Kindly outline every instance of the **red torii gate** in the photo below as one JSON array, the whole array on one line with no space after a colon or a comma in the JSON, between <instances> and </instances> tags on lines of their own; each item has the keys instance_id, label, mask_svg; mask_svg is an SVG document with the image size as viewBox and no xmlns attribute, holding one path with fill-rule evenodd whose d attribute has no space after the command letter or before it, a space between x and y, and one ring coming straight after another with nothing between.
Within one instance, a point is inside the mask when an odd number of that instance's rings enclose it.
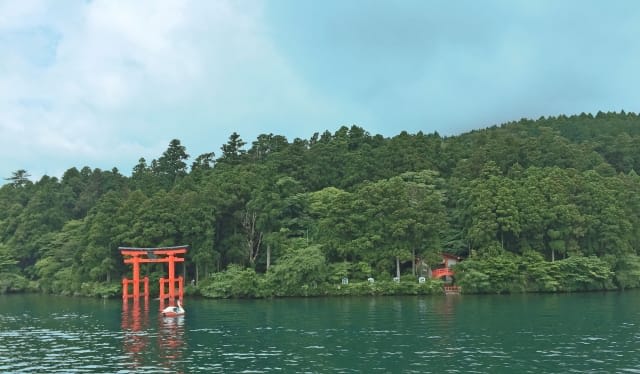
<instances>
[{"instance_id":1,"label":"red torii gate","mask_svg":"<svg viewBox=\"0 0 640 374\"><path fill-rule=\"evenodd\" d=\"M162 309L165 299L169 299L169 304L174 306L176 295L176 282L178 287L178 295L179 300L183 301L183 276L175 278L175 262L184 262L184 258L178 256L183 255L187 252L188 246L177 246L173 247L151 248L123 247L118 247L124 259L124 264L132 264L133 270L132 279L122 278L123 291L122 294L123 302L127 302L129 298L133 298L134 303L138 301L140 296L140 263L168 263L168 279L160 278L160 304ZM148 277L144 277L144 294L145 300L148 300L149 294ZM129 285L132 284L132 294L129 294ZM168 293L165 293L165 283L168 287Z\"/></svg>"}]
</instances>

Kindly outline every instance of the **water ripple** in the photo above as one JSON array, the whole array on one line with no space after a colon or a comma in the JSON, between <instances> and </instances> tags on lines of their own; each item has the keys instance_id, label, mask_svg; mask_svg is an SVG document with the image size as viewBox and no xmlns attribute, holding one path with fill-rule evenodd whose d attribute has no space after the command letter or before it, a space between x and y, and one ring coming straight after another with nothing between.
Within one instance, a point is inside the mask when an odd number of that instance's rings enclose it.
<instances>
[{"instance_id":1,"label":"water ripple","mask_svg":"<svg viewBox=\"0 0 640 374\"><path fill-rule=\"evenodd\" d=\"M560 314L557 297L541 297L527 302L520 308L521 299L489 297L478 298L428 299L411 298L393 299L282 300L250 302L220 301L192 301L187 317L162 319L153 307L140 313L122 313L119 304L94 305L87 301L77 301L77 311L60 307L48 315L44 306L41 312L8 312L0 305L0 372L135 372L148 373L203 372L219 373L230 372L262 373L275 372L395 372L414 373L437 372L457 373L516 372L529 373L552 372L640 372L640 317L635 308L626 313L618 305L612 313L600 296L587 305L579 302L589 298L568 296L570 301ZM594 319L589 323L563 315L583 315L587 309ZM564 310L573 307L572 303L578 304L580 314Z\"/></svg>"}]
</instances>

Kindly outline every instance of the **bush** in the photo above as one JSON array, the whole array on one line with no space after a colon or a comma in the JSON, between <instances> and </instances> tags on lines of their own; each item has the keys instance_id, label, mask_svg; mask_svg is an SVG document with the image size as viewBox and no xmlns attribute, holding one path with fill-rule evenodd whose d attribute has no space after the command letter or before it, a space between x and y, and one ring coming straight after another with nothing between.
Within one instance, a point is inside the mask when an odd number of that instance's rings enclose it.
<instances>
[{"instance_id":1,"label":"bush","mask_svg":"<svg viewBox=\"0 0 640 374\"><path fill-rule=\"evenodd\" d=\"M468 293L505 293L522 292L525 290L526 276L522 270L522 265L520 257L507 252L502 252L493 256L485 256L466 260L455 266L456 278L460 286Z\"/></svg>"},{"instance_id":2,"label":"bush","mask_svg":"<svg viewBox=\"0 0 640 374\"><path fill-rule=\"evenodd\" d=\"M334 296L367 296L390 295L431 295L443 293L443 285L441 280L429 280L422 284L418 283L417 279L411 279L398 282L383 280L385 281L375 281L374 283L364 282L351 282L347 285L337 285L328 290L328 294Z\"/></svg>"},{"instance_id":3,"label":"bush","mask_svg":"<svg viewBox=\"0 0 640 374\"><path fill-rule=\"evenodd\" d=\"M115 297L121 294L122 288L121 290L122 285L120 283L110 282L112 283L98 282L86 282L81 284L79 292L76 293L76 295L83 296L95 297L110 298Z\"/></svg>"},{"instance_id":4,"label":"bush","mask_svg":"<svg viewBox=\"0 0 640 374\"><path fill-rule=\"evenodd\" d=\"M232 264L225 271L213 274L210 278L203 280L199 288L201 294L206 297L217 298L252 298L264 296L263 286L264 282L260 278L258 274L251 268L243 269L240 265Z\"/></svg>"},{"instance_id":5,"label":"bush","mask_svg":"<svg viewBox=\"0 0 640 374\"><path fill-rule=\"evenodd\" d=\"M497 293L534 292L562 292L604 290L614 288L613 273L609 264L600 258L575 256L553 262L547 262L538 254L533 252L518 256L508 253L502 253L493 257L485 257L469 259L456 266L456 275L459 284L468 293ZM627 284L634 284L633 270L630 270L629 277L624 279L625 273L621 272L621 280ZM640 274L640 260L637 267ZM636 269L631 264L628 269Z\"/></svg>"},{"instance_id":6,"label":"bush","mask_svg":"<svg viewBox=\"0 0 640 374\"><path fill-rule=\"evenodd\" d=\"M614 273L612 272L609 264L605 261L594 256L587 257L576 256L550 263L552 267L557 267L559 276L560 290L565 291L586 291L610 289L613 288L613 277Z\"/></svg>"},{"instance_id":7,"label":"bush","mask_svg":"<svg viewBox=\"0 0 640 374\"><path fill-rule=\"evenodd\" d=\"M351 262L340 262L334 263L329 265L329 275L328 279L330 283L340 283L344 277L348 277L352 266Z\"/></svg>"},{"instance_id":8,"label":"bush","mask_svg":"<svg viewBox=\"0 0 640 374\"><path fill-rule=\"evenodd\" d=\"M24 277L20 275L13 273L8 273L0 273L0 294L19 292L32 291L33 287L31 286L29 281Z\"/></svg>"},{"instance_id":9,"label":"bush","mask_svg":"<svg viewBox=\"0 0 640 374\"><path fill-rule=\"evenodd\" d=\"M267 275L266 280L269 288L273 291L273 295L278 296L313 296L323 294L324 285L327 279L328 269L324 255L318 246L309 246L293 250L281 258L279 262L272 267Z\"/></svg>"},{"instance_id":10,"label":"bush","mask_svg":"<svg viewBox=\"0 0 640 374\"><path fill-rule=\"evenodd\" d=\"M614 269L615 273L614 279L616 284L620 289L640 287L640 257L633 255L627 255L620 258L615 261Z\"/></svg>"}]
</instances>

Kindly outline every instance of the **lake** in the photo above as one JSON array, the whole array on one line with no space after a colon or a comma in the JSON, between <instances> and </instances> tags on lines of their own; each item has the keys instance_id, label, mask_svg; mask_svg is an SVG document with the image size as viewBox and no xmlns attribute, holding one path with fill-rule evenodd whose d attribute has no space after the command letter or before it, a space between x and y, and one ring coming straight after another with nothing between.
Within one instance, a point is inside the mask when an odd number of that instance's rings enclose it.
<instances>
[{"instance_id":1,"label":"lake","mask_svg":"<svg viewBox=\"0 0 640 374\"><path fill-rule=\"evenodd\" d=\"M0 295L0 372L147 372L302 373L357 373L361 372L400 373L514 373L621 372L640 373L640 291L599 293L523 295L477 295L249 300L229 300L185 299L186 316L167 318L160 317L158 302L151 300L145 309L144 301L137 309L132 303L124 311L121 300L103 300L43 295Z\"/></svg>"}]
</instances>

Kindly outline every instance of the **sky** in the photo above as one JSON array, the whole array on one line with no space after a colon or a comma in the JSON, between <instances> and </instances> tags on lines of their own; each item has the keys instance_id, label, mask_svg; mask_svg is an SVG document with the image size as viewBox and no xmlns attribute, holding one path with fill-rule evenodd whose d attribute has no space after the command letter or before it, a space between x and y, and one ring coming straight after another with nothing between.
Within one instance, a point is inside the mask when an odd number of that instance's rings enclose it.
<instances>
[{"instance_id":1,"label":"sky","mask_svg":"<svg viewBox=\"0 0 640 374\"><path fill-rule=\"evenodd\" d=\"M150 161L159 158L173 139L178 139L191 157L189 163L203 153L214 152L216 156L234 131L249 145L261 134L284 135L290 141L356 124L371 133L391 137L403 131L454 135L523 118L614 111L640 112L640 1L541 0L532 1L340 0L91 0L0 0L0 178L6 178L24 168L35 182L44 175L60 177L70 167L109 170L115 167L127 177L140 158Z\"/></svg>"}]
</instances>

